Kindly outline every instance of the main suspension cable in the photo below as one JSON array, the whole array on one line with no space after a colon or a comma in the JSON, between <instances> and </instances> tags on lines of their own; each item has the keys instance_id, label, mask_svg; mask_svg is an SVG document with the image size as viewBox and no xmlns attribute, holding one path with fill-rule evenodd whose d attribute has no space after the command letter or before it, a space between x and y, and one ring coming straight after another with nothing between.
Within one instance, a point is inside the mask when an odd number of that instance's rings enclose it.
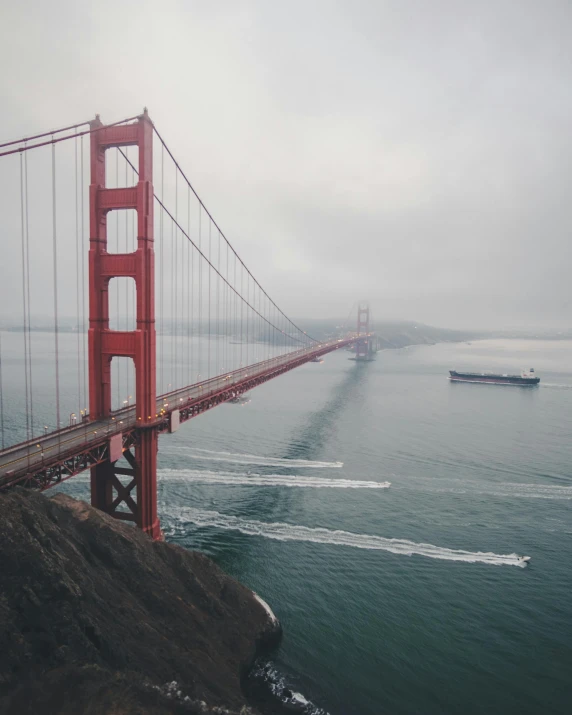
<instances>
[{"instance_id":1,"label":"main suspension cable","mask_svg":"<svg viewBox=\"0 0 572 715\"><path fill-rule=\"evenodd\" d=\"M56 134L75 129L81 126L87 125L91 122L89 120L81 122L58 129L45 132L21 139L0 143L0 148L17 144L23 144L47 136L52 136Z\"/></svg>"},{"instance_id":2,"label":"main suspension cable","mask_svg":"<svg viewBox=\"0 0 572 715\"><path fill-rule=\"evenodd\" d=\"M160 134L154 124L153 126L154 130L162 145L179 171L189 187L192 191L200 204L215 226L220 232L222 237L228 244L230 248L235 254L237 258L247 272L248 272L267 298L277 309L284 318L299 332L305 335L309 339L316 343L320 342L309 336L294 323L275 303L254 277L248 268L242 260L213 217L208 210L189 180L175 158L173 154Z\"/></svg>"},{"instance_id":3,"label":"main suspension cable","mask_svg":"<svg viewBox=\"0 0 572 715\"><path fill-rule=\"evenodd\" d=\"M154 198L174 224L194 247L204 260L230 288L232 292L262 319L267 325L272 327L276 330L283 331L264 316L239 293L224 277L220 272L208 259L201 249L192 239L167 208L161 199L154 192ZM221 234L234 254L236 260L240 262L251 276L265 297L291 325L308 339L315 343L319 342L303 331L290 320L268 295L248 270L230 244L221 232ZM205 210L202 201L199 206L199 246L201 242L201 208ZM199 296L199 339L200 336L201 296ZM136 169L120 148L119 151L136 172ZM293 337L293 339L302 344L306 344L304 340ZM199 284L201 284L201 271L199 274ZM213 222L218 229L217 223ZM199 289L200 294L203 292Z\"/></svg>"},{"instance_id":4,"label":"main suspension cable","mask_svg":"<svg viewBox=\"0 0 572 715\"><path fill-rule=\"evenodd\" d=\"M138 119L138 116L133 116L113 123L91 128L82 132L73 133L63 137L53 138L51 140L42 142L36 144L21 146L17 148L2 152L0 152L0 157L17 153L21 153L44 146L53 145L60 142L95 133L113 126L117 126ZM25 143L26 139L10 142L0 145L0 147L13 145L17 143ZM51 135L56 132L47 132L37 137L39 138ZM76 127L68 127L70 130Z\"/></svg>"}]
</instances>

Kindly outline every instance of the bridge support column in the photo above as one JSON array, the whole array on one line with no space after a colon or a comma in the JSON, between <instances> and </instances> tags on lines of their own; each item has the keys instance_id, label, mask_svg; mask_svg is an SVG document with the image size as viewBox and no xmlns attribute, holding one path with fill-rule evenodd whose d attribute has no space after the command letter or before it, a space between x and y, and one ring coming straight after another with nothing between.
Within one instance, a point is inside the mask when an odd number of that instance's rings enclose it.
<instances>
[{"instance_id":1,"label":"bridge support column","mask_svg":"<svg viewBox=\"0 0 572 715\"><path fill-rule=\"evenodd\" d=\"M151 430L141 430L135 450L137 480L138 526L154 539L163 538L157 513L157 468L158 432Z\"/></svg>"},{"instance_id":2,"label":"bridge support column","mask_svg":"<svg viewBox=\"0 0 572 715\"><path fill-rule=\"evenodd\" d=\"M158 439L154 426L156 418L156 344L154 306L154 280L152 150L153 126L146 112L134 123L105 127L97 118L92 124L91 147L89 289L90 326L88 340L90 421L101 420L111 415L111 359L116 356L130 357L134 360L136 376L136 427L135 449L136 454L109 446L109 460L91 469L91 493L92 505L120 519L132 521L153 538L161 538L161 531L157 515L156 476ZM132 277L136 285L137 322L135 331L115 331L109 329L109 281L115 277ZM139 152L138 181L137 186L111 189L105 187L105 160L107 148L137 146ZM107 214L113 210L135 209L137 213L137 249L132 253L110 254L107 249ZM127 460L129 467L118 467L117 460L122 454Z\"/></svg>"},{"instance_id":3,"label":"bridge support column","mask_svg":"<svg viewBox=\"0 0 572 715\"><path fill-rule=\"evenodd\" d=\"M356 343L356 360L360 361L369 359L369 350L368 339L359 339L361 334L361 336L368 335L370 332L369 316L370 317L369 305L366 303L359 303L358 307L357 328L358 340Z\"/></svg>"}]
</instances>

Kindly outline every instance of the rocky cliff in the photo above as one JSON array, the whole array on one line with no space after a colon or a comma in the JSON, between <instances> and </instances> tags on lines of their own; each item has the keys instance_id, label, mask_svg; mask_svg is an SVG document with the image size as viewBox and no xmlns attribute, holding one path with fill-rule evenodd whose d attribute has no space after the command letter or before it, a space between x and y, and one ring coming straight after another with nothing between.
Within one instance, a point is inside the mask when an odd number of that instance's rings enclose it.
<instances>
[{"instance_id":1,"label":"rocky cliff","mask_svg":"<svg viewBox=\"0 0 572 715\"><path fill-rule=\"evenodd\" d=\"M73 715L80 713L253 713L240 685L259 648L279 640L280 626L255 594L224 573L208 557L167 543L153 542L141 532L61 493L50 499L38 493L20 490L0 495L0 713L58 713Z\"/></svg>"}]
</instances>

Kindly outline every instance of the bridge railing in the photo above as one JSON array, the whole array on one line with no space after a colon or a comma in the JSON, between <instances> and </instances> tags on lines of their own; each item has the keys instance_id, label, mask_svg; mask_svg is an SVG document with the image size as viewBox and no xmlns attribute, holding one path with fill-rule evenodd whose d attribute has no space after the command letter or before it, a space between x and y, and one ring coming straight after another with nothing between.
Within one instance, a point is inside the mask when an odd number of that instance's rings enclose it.
<instances>
[{"instance_id":1,"label":"bridge railing","mask_svg":"<svg viewBox=\"0 0 572 715\"><path fill-rule=\"evenodd\" d=\"M137 427L136 406L129 406L115 412L104 419L66 427L35 439L15 445L0 453L0 479L4 480L16 474L35 471L68 458L70 454L107 442L110 436L120 433L128 433ZM294 363L294 367L315 355L319 355L348 343L350 339L336 339L267 359L184 388L167 393L158 397L156 405L156 425L161 425L169 413L203 403L218 395L216 405L260 383L260 378L269 379ZM230 389L236 387L237 393Z\"/></svg>"}]
</instances>

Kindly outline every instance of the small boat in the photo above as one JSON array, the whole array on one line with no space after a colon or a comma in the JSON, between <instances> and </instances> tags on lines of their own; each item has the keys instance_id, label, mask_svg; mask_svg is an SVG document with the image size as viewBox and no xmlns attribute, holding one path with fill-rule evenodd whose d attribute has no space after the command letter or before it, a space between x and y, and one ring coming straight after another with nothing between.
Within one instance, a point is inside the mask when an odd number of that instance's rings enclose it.
<instances>
[{"instance_id":1,"label":"small boat","mask_svg":"<svg viewBox=\"0 0 572 715\"><path fill-rule=\"evenodd\" d=\"M250 396L247 394L238 394L240 395L236 395L227 401L230 404L237 404L244 405L249 403L250 401Z\"/></svg>"},{"instance_id":2,"label":"small boat","mask_svg":"<svg viewBox=\"0 0 572 715\"><path fill-rule=\"evenodd\" d=\"M318 357L314 357L314 358L310 360L310 362L315 363L323 363L324 361L322 358Z\"/></svg>"},{"instance_id":3,"label":"small boat","mask_svg":"<svg viewBox=\"0 0 572 715\"><path fill-rule=\"evenodd\" d=\"M528 370L522 370L521 375L516 375L488 373L459 372L451 369L449 379L454 382L465 382L525 386L532 386L536 385L541 381L535 374L533 367Z\"/></svg>"},{"instance_id":4,"label":"small boat","mask_svg":"<svg viewBox=\"0 0 572 715\"><path fill-rule=\"evenodd\" d=\"M522 562L526 563L530 562L531 558L530 556L523 556L518 559Z\"/></svg>"}]
</instances>

